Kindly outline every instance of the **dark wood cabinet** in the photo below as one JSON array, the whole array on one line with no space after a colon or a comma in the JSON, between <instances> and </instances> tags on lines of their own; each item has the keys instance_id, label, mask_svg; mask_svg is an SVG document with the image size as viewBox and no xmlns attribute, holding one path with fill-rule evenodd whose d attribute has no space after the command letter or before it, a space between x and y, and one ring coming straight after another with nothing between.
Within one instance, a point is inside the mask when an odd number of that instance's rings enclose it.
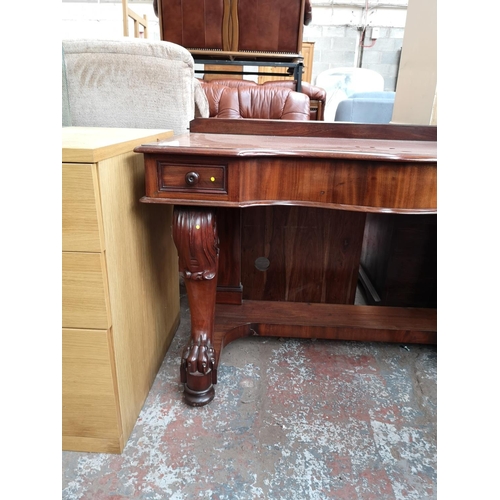
<instances>
[{"instance_id":1,"label":"dark wood cabinet","mask_svg":"<svg viewBox=\"0 0 500 500\"><path fill-rule=\"evenodd\" d=\"M297 57L301 51L304 16L304 0L158 0L158 15L160 22L161 39L184 46L194 55L234 56L236 52L243 57L250 57L253 53L257 55L278 56L283 59L287 56Z\"/></svg>"}]
</instances>

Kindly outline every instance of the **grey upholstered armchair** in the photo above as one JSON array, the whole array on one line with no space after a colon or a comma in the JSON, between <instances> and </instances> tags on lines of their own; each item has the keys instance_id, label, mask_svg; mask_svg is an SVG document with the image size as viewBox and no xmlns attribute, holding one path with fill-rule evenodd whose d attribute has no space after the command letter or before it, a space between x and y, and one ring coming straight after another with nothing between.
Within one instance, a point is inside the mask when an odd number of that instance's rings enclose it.
<instances>
[{"instance_id":1,"label":"grey upholstered armchair","mask_svg":"<svg viewBox=\"0 0 500 500\"><path fill-rule=\"evenodd\" d=\"M192 56L185 48L169 42L124 38L119 40L66 40L62 41L63 57L63 125L82 126L170 129L176 134L188 132L189 122L196 116L209 117L208 102L199 82L194 76L194 62Z\"/></svg>"}]
</instances>

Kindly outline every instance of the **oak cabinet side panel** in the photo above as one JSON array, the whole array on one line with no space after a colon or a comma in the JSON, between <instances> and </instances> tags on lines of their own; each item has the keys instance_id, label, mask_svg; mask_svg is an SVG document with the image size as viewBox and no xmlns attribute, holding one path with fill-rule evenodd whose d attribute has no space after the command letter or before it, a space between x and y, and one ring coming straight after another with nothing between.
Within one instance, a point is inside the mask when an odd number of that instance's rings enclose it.
<instances>
[{"instance_id":1,"label":"oak cabinet side panel","mask_svg":"<svg viewBox=\"0 0 500 500\"><path fill-rule=\"evenodd\" d=\"M178 325L180 308L177 254L171 235L172 207L165 205L154 206L140 203L140 198L144 195L145 185L143 155L131 152L100 162L98 171L101 196L110 302L113 318L113 341L119 398L125 441L129 436Z\"/></svg>"}]
</instances>

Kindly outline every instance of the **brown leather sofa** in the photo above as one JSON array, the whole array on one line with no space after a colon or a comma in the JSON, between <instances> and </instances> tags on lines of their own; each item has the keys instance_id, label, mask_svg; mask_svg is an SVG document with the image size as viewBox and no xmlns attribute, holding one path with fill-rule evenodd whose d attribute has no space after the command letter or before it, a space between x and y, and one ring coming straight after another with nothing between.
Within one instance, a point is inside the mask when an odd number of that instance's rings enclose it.
<instances>
[{"instance_id":1,"label":"brown leather sofa","mask_svg":"<svg viewBox=\"0 0 500 500\"><path fill-rule=\"evenodd\" d=\"M237 88L241 87L262 88L278 88L292 90L296 89L296 82L292 80L269 81L262 84L258 84L252 81L239 79L219 79L207 81L199 79L201 85L207 96L210 107L210 116L215 116L216 112L216 104L220 99L221 87L226 87ZM308 96L309 100L309 119L324 121L324 111L326 100L326 91L319 87L314 86L307 82L302 82L302 93Z\"/></svg>"},{"instance_id":2,"label":"brown leather sofa","mask_svg":"<svg viewBox=\"0 0 500 500\"><path fill-rule=\"evenodd\" d=\"M310 120L310 98L305 94L297 92L291 89L267 86L248 86L244 85L230 86L210 82L202 85L205 91L209 104L209 116L215 118L223 118L240 119L244 118L265 119L300 120Z\"/></svg>"}]
</instances>

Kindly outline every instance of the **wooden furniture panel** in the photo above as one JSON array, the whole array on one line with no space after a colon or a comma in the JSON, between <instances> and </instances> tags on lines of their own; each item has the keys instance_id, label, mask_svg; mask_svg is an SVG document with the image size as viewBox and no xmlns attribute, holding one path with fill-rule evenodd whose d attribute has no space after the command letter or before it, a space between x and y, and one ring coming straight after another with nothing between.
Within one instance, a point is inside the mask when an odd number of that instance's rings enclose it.
<instances>
[{"instance_id":1,"label":"wooden furniture panel","mask_svg":"<svg viewBox=\"0 0 500 500\"><path fill-rule=\"evenodd\" d=\"M128 436L132 430L138 415L178 325L180 301L179 294L179 275L177 265L177 252L171 236L172 208L165 210L160 207L152 210L138 202L144 192L144 165L142 156L132 152L128 152L101 162L99 174L104 231L107 243L106 258L113 326L113 341L117 382L120 397L119 402L124 435Z\"/></svg>"},{"instance_id":2,"label":"wooden furniture panel","mask_svg":"<svg viewBox=\"0 0 500 500\"><path fill-rule=\"evenodd\" d=\"M100 452L119 453L123 445L123 439L117 406L117 395L116 386L113 376L110 342L110 330L93 330L63 329L62 340L62 374L64 383L62 389L62 413L63 449L78 449L82 451L95 451L95 444L99 443Z\"/></svg>"},{"instance_id":3,"label":"wooden furniture panel","mask_svg":"<svg viewBox=\"0 0 500 500\"><path fill-rule=\"evenodd\" d=\"M241 273L241 258L242 254L241 249L241 226L242 212L239 208L219 210L217 214L219 242L220 242L219 249L220 253L218 273L217 302L229 304L241 304L243 291Z\"/></svg>"},{"instance_id":4,"label":"wooden furniture panel","mask_svg":"<svg viewBox=\"0 0 500 500\"><path fill-rule=\"evenodd\" d=\"M304 68L303 73L302 80L312 84L312 74L314 59L314 46L315 42L302 42L302 50L301 52L304 59Z\"/></svg>"},{"instance_id":5,"label":"wooden furniture panel","mask_svg":"<svg viewBox=\"0 0 500 500\"><path fill-rule=\"evenodd\" d=\"M314 42L302 42L301 51L303 58L303 72L301 80L312 84L312 71L314 59ZM258 80L259 84L270 81L293 80L294 76L289 73L287 67L271 66L259 66L259 72L268 73L276 73L276 76L263 75L259 75Z\"/></svg>"},{"instance_id":6,"label":"wooden furniture panel","mask_svg":"<svg viewBox=\"0 0 500 500\"><path fill-rule=\"evenodd\" d=\"M99 192L96 164L64 164L62 174L62 251L99 252L103 250L104 240L100 223L100 207L98 202Z\"/></svg>"},{"instance_id":7,"label":"wooden furniture panel","mask_svg":"<svg viewBox=\"0 0 500 500\"><path fill-rule=\"evenodd\" d=\"M213 120L209 118L199 118L191 121L190 128L191 133L201 133L243 135L258 135L282 137L293 136L303 138L307 144L307 138L331 138L333 133L336 138L360 139L400 141L424 141L437 142L437 127L431 126L398 125L386 124L371 124L337 123L310 121L282 121L258 119L248 120L240 120L236 125L233 119L221 119Z\"/></svg>"},{"instance_id":8,"label":"wooden furniture panel","mask_svg":"<svg viewBox=\"0 0 500 500\"><path fill-rule=\"evenodd\" d=\"M105 266L102 254L96 253L62 252L62 326L68 328L90 328L105 329L111 327L111 318L109 312L107 281Z\"/></svg>"},{"instance_id":9,"label":"wooden furniture panel","mask_svg":"<svg viewBox=\"0 0 500 500\"><path fill-rule=\"evenodd\" d=\"M253 0L219 0L215 1L183 0L154 0L153 5L158 16L161 39L181 45L190 51L196 63L203 65L204 69L196 71L203 73L206 80L217 78L222 74L228 73L227 78L241 79L243 74L259 74L259 72L244 70L244 66L260 66L260 62L285 68L292 67L299 90L302 78L303 60L301 53L304 18L304 0L276 0L260 2Z\"/></svg>"},{"instance_id":10,"label":"wooden furniture panel","mask_svg":"<svg viewBox=\"0 0 500 500\"><path fill-rule=\"evenodd\" d=\"M276 0L261 2L253 0L219 0L215 1L177 0L158 0L158 10L161 38L186 47L194 54L211 54L219 57L233 53L287 54L298 54L301 46L304 16L304 0Z\"/></svg>"},{"instance_id":11,"label":"wooden furniture panel","mask_svg":"<svg viewBox=\"0 0 500 500\"><path fill-rule=\"evenodd\" d=\"M146 142L153 138L168 137L172 135L172 131L166 131L155 129L117 128L100 127L63 127L62 132L62 161L65 163L97 163L103 160L115 157L121 154L131 152L138 143ZM143 138L139 139L143 133Z\"/></svg>"},{"instance_id":12,"label":"wooden furniture panel","mask_svg":"<svg viewBox=\"0 0 500 500\"><path fill-rule=\"evenodd\" d=\"M358 274L360 253L364 227L365 214L361 212L335 211L324 209L274 206L267 207L253 207L243 210L242 235L242 279L244 300L266 300L325 303L354 304ZM266 265L260 266L260 261Z\"/></svg>"},{"instance_id":13,"label":"wooden furniture panel","mask_svg":"<svg viewBox=\"0 0 500 500\"><path fill-rule=\"evenodd\" d=\"M227 79L235 79L239 80L243 79L243 66L233 65L204 65L204 71L203 78L205 81L209 81L218 79L222 78Z\"/></svg>"},{"instance_id":14,"label":"wooden furniture panel","mask_svg":"<svg viewBox=\"0 0 500 500\"><path fill-rule=\"evenodd\" d=\"M332 155L330 145L321 137L309 137L299 144L297 139L275 136L213 134L208 140L205 134L192 133L178 136L174 148L167 146L168 154L154 157L154 168L146 169L146 190L151 194L143 201L161 203L162 198L167 203L202 205L243 207L278 204L346 209L353 211L379 212L388 207L392 213L429 213L429 206L433 207L437 199L436 168L432 161L426 161L426 144L422 141L406 141L336 138L336 152ZM228 165L228 194L204 193L194 188L190 190L182 188L165 191L159 189L158 166L167 161L174 164L189 164L188 156L193 165L212 163ZM296 122L283 120L266 120L283 123L285 128ZM259 120L237 120L233 127L238 128L241 122L259 122ZM209 119L217 129L222 119ZM307 169L302 168L304 156L308 158ZM233 154L232 160L226 156L232 148ZM257 148L262 152L258 154L251 154ZM304 121L303 123L315 124L320 122ZM390 158L381 164L380 158ZM190 155L195 148L197 156Z\"/></svg>"},{"instance_id":15,"label":"wooden furniture panel","mask_svg":"<svg viewBox=\"0 0 500 500\"><path fill-rule=\"evenodd\" d=\"M73 127L63 129L63 235L63 305L63 450L121 453L179 323L179 280L177 266L177 252L170 234L172 207L148 207L138 202L144 191L144 164L142 155L133 152L133 148L145 142L169 138L173 132L161 130L87 128ZM88 246L85 237L91 227L95 236L93 246Z\"/></svg>"}]
</instances>

